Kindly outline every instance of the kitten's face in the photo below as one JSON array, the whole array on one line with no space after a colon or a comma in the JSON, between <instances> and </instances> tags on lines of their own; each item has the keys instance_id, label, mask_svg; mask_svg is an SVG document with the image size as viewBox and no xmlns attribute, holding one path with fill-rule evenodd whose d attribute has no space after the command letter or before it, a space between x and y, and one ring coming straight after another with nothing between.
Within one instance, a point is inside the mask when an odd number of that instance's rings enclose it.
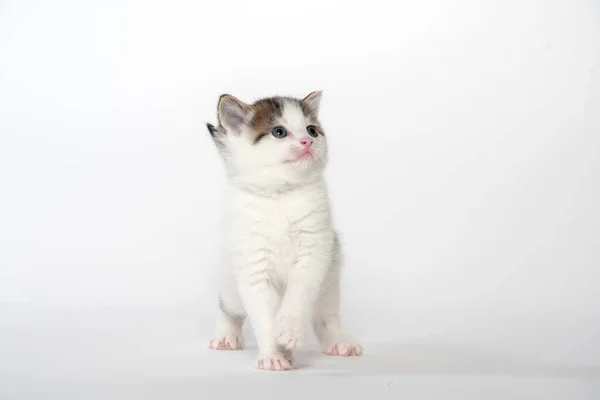
<instances>
[{"instance_id":1,"label":"kitten's face","mask_svg":"<svg viewBox=\"0 0 600 400\"><path fill-rule=\"evenodd\" d=\"M318 120L318 107L322 92L313 92L302 100L284 97L275 97L260 100L250 105L244 103L229 94L221 96L218 107L219 127L208 125L209 130L226 164L230 178L243 183L267 187L288 184L299 184L307 181L321 173L327 164L327 145L323 131Z\"/></svg>"}]
</instances>

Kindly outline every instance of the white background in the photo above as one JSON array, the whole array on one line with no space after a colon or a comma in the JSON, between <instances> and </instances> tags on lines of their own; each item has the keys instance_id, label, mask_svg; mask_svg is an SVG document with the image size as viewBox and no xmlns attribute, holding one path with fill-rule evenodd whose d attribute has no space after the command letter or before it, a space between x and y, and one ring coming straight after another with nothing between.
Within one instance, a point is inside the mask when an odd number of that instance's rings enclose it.
<instances>
[{"instance_id":1,"label":"white background","mask_svg":"<svg viewBox=\"0 0 600 400\"><path fill-rule=\"evenodd\" d=\"M369 376L461 373L498 376L519 375L526 359L533 375L575 375L582 387L565 389L569 396L593 396L588 380L600 377L600 35L600 4L592 1L373 1L357 3L304 0L292 2L263 1L0 1L0 6L0 325L0 374L12 399L61 379L109 375L118 379L148 364L118 338L127 337L137 346L152 337L174 365L189 362L188 378L204 368L193 366L209 358L225 371L252 365L252 355L240 359L222 358L201 351L213 330L216 306L213 276L216 268L223 167L204 125L215 120L216 101L221 93L230 93L246 101L277 94L301 97L314 90L323 90L322 117L330 145L331 161L327 173L337 226L341 232L347 259L343 285L343 317L346 327L367 349L363 361L337 361L331 369L352 367ZM107 360L123 350L138 360L122 370L107 366ZM433 386L429 383L398 386L398 392L417 393ZM560 390L545 383L528 389L557 394ZM307 353L305 374L310 372L317 353ZM487 388L493 393L514 383ZM124 347L106 356L116 342ZM198 353L177 346L188 342ZM369 342L373 353L381 358L369 361ZM42 370L55 373L44 382ZM166 379L157 366L155 379ZM455 391L474 383L452 385Z\"/></svg>"}]
</instances>

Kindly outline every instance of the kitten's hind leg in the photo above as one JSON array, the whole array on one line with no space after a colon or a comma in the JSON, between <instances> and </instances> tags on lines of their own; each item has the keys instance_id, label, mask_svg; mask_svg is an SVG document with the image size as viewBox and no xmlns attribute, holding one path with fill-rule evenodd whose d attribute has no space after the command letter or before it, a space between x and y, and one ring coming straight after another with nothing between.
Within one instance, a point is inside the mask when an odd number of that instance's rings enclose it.
<instances>
[{"instance_id":1,"label":"kitten's hind leg","mask_svg":"<svg viewBox=\"0 0 600 400\"><path fill-rule=\"evenodd\" d=\"M322 352L329 355L336 356L358 356L362 354L362 346L342 331L340 324L340 318L339 314L340 304L340 278L341 256L338 250L331 269L326 277L320 297L316 303L313 318L313 328L316 336L320 343Z\"/></svg>"},{"instance_id":2,"label":"kitten's hind leg","mask_svg":"<svg viewBox=\"0 0 600 400\"><path fill-rule=\"evenodd\" d=\"M243 349L244 343L242 329L245 317L240 301L233 296L224 296L222 293L219 298L219 318L217 326L215 339L211 340L208 347L215 350L234 350Z\"/></svg>"}]
</instances>

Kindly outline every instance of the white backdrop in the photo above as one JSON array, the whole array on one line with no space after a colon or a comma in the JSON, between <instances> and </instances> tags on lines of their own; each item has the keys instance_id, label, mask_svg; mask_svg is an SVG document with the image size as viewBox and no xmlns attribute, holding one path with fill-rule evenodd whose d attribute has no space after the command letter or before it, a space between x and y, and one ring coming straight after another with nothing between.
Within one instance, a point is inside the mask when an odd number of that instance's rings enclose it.
<instances>
[{"instance_id":1,"label":"white backdrop","mask_svg":"<svg viewBox=\"0 0 600 400\"><path fill-rule=\"evenodd\" d=\"M204 124L214 121L218 95L226 92L248 101L274 94L303 96L313 90L324 90L322 118L330 142L331 162L327 172L336 219L348 258L343 284L344 321L359 341L449 341L529 354L541 359L592 365L600 365L600 133L600 5L590 1L377 1L336 4L320 0L231 2L157 1L0 1L0 6L0 302L6 318L11 307L39 308L178 307L194 310L196 322L209 333L213 328L214 288L223 169Z\"/></svg>"}]
</instances>

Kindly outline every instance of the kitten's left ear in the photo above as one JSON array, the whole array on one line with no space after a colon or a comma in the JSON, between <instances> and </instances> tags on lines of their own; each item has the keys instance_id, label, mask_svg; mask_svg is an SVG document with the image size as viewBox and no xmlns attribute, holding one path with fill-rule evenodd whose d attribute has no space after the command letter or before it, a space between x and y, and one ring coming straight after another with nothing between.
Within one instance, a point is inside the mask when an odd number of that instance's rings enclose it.
<instances>
[{"instance_id":1,"label":"kitten's left ear","mask_svg":"<svg viewBox=\"0 0 600 400\"><path fill-rule=\"evenodd\" d=\"M304 109L306 114L314 118L318 117L319 106L322 95L322 91L313 91L301 101L303 109Z\"/></svg>"}]
</instances>

